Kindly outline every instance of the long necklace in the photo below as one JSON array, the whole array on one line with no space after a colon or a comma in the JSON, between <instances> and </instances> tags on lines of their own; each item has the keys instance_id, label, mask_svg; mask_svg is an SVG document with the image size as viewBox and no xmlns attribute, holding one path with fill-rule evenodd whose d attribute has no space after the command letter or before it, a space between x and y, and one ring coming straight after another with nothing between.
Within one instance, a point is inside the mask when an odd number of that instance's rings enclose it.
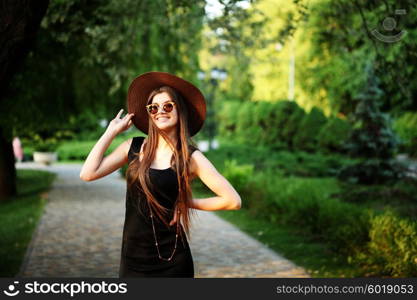
<instances>
[{"instance_id":1,"label":"long necklace","mask_svg":"<svg viewBox=\"0 0 417 300\"><path fill-rule=\"evenodd\" d=\"M176 230L176 236L175 245L172 253L170 257L169 258L165 258L161 256L159 249L159 245L157 240L155 228L153 219L153 215L149 205L149 202L148 204L149 210L152 223L153 232L155 241L155 243L157 250L159 259L167 261L171 261L172 258L175 252L177 247L177 243L179 230L179 217L178 215ZM178 209L178 214L179 216L180 212Z\"/></svg>"}]
</instances>

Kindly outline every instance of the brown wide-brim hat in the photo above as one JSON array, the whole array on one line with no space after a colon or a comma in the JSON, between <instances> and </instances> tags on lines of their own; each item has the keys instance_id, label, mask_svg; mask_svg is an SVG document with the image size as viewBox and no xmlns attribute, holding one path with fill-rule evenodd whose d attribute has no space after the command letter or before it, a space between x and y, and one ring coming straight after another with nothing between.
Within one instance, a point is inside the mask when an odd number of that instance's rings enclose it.
<instances>
[{"instance_id":1,"label":"brown wide-brim hat","mask_svg":"<svg viewBox=\"0 0 417 300\"><path fill-rule=\"evenodd\" d=\"M128 90L127 101L128 113L133 113L135 114L132 120L134 125L140 130L146 134L148 134L148 128L149 116L146 110L147 101L150 94L153 90L162 86L168 86L174 89L181 94L186 103L188 111L188 124L190 136L194 136L203 126L206 116L206 102L204 97L200 90L191 83L181 78L166 72L147 72L135 78L130 85Z\"/></svg>"}]
</instances>

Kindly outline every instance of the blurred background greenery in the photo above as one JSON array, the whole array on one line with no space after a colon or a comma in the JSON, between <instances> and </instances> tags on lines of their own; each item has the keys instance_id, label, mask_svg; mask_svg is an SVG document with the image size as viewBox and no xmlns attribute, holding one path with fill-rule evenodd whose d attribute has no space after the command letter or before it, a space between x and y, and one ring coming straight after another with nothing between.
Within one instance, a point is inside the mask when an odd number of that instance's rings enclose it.
<instances>
[{"instance_id":1,"label":"blurred background greenery","mask_svg":"<svg viewBox=\"0 0 417 300\"><path fill-rule=\"evenodd\" d=\"M417 136L417 52L416 3L411 0L394 1L274 0L183 1L177 0L115 1L49 0L33 45L10 81L7 92L2 91L0 121L2 138L9 142L16 136L21 138L26 160L31 160L34 151L56 151L60 162L82 162L117 112L126 106L126 90L135 76L148 71L167 71L183 77L199 86L207 98L208 113L205 125L195 138L196 142L209 141L211 146L205 154L238 191L244 203L241 210L219 214L311 271L315 276L417 276L417 182L416 178ZM113 140L106 154L130 137L142 135L135 127ZM197 180L193 186L197 196L210 193L204 185ZM14 174L2 166L2 176Z\"/></svg>"}]
</instances>

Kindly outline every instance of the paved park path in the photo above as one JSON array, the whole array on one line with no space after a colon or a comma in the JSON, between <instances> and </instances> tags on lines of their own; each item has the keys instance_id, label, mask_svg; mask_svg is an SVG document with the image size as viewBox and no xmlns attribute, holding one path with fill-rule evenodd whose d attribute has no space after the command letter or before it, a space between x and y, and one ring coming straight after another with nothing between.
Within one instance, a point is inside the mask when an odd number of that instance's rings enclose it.
<instances>
[{"instance_id":1,"label":"paved park path","mask_svg":"<svg viewBox=\"0 0 417 300\"><path fill-rule=\"evenodd\" d=\"M48 199L44 213L39 222L28 248L18 277L118 277L123 224L124 220L126 183L119 173L115 172L97 181L85 182L79 179L81 164L58 164L47 166L27 162L16 164L17 168L31 168L42 169L54 172L58 175L51 189L46 195ZM198 217L194 219L190 243L195 269L195 278L203 278L238 277L242 278L283 277L309 277L305 271L279 255L262 244L211 212L198 211Z\"/></svg>"}]
</instances>

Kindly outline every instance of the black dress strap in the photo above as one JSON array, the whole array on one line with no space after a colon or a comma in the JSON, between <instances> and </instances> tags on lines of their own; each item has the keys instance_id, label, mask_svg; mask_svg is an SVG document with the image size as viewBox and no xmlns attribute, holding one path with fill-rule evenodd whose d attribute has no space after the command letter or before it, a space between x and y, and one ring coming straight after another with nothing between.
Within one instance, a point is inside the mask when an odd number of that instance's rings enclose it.
<instances>
[{"instance_id":1,"label":"black dress strap","mask_svg":"<svg viewBox=\"0 0 417 300\"><path fill-rule=\"evenodd\" d=\"M133 137L128 154L128 160L129 162L133 160L135 156L134 153L138 153L140 150L140 148L145 138L146 137L139 136L137 137Z\"/></svg>"}]
</instances>

